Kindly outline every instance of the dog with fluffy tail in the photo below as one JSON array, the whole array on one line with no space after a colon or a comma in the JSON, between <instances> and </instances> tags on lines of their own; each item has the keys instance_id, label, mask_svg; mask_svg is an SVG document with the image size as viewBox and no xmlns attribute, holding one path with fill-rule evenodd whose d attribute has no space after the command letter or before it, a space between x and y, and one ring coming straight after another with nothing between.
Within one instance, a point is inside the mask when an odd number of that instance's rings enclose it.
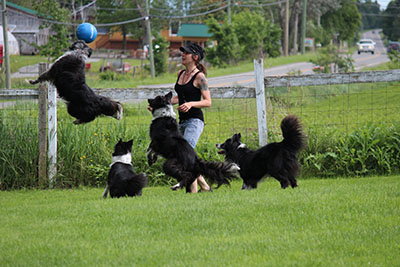
<instances>
[{"instance_id":1,"label":"dog with fluffy tail","mask_svg":"<svg viewBox=\"0 0 400 267\"><path fill-rule=\"evenodd\" d=\"M60 97L66 101L67 110L70 115L76 118L74 124L81 124L93 121L97 116L104 115L113 117L119 120L122 118L123 108L121 103L104 96L98 95L86 84L85 75L85 60L92 55L92 49L83 41L76 41L70 46L68 51L54 62L50 69L42 74L35 80L30 80L29 83L34 84L47 81L51 82L55 86Z\"/></svg>"},{"instance_id":2,"label":"dog with fluffy tail","mask_svg":"<svg viewBox=\"0 0 400 267\"><path fill-rule=\"evenodd\" d=\"M219 184L217 188L223 184L230 184L230 180L237 175L238 167L235 163L219 162L207 162L199 158L194 150L179 131L175 113L171 105L172 91L164 96L158 96L153 99L147 99L152 112L153 118L150 127L150 136L151 142L147 150L147 159L150 166L155 163L159 154L166 160L163 166L163 171L168 175L177 179L181 188L186 187L186 192L190 192L190 186L199 175L203 175L213 183Z\"/></svg>"},{"instance_id":3,"label":"dog with fluffy tail","mask_svg":"<svg viewBox=\"0 0 400 267\"><path fill-rule=\"evenodd\" d=\"M241 142L241 137L240 133L234 135L223 143L216 145L220 154L225 154L226 161L236 163L240 168L239 173L243 180L243 184L242 189L248 190L257 188L259 182L264 176L269 175L273 177L280 182L281 188L286 189L289 185L293 188L297 187L297 183L296 178L300 170L300 166L297 157L298 152L306 146L306 139L302 131L302 127L298 118L294 115L289 115L284 118L281 123L281 128L284 139L280 142L276 142L268 144L256 150L248 149L245 144Z\"/></svg>"}]
</instances>

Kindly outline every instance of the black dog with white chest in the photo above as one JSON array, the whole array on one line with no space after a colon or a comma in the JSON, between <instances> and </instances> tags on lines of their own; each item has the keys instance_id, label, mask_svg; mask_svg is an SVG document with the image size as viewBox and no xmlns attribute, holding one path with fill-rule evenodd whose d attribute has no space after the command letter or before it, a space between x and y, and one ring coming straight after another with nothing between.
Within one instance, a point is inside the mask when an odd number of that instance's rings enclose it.
<instances>
[{"instance_id":1,"label":"black dog with white chest","mask_svg":"<svg viewBox=\"0 0 400 267\"><path fill-rule=\"evenodd\" d=\"M130 196L130 197L142 195L142 190L147 184L148 179L145 173L136 174L133 169L132 162L131 164L132 157L131 155L133 140L126 142L120 140L115 146L114 151L112 155L112 161L108 176L108 182L103 194L103 198L106 198L109 191L112 198L117 197Z\"/></svg>"},{"instance_id":2,"label":"black dog with white chest","mask_svg":"<svg viewBox=\"0 0 400 267\"><path fill-rule=\"evenodd\" d=\"M236 164L232 163L216 162L207 162L199 158L194 150L179 131L178 124L176 120L176 116L171 103L172 94L171 92L163 96L158 96L153 99L147 99L151 108L153 117L150 127L150 134L151 142L147 150L147 158L150 166L157 160L157 156L160 155L167 160L163 165L163 171L168 175L177 179L181 187L186 187L186 192L190 192L190 186L199 175L203 175L210 180L217 183L218 187L223 184L229 184L229 180L236 176L238 168Z\"/></svg>"},{"instance_id":3,"label":"black dog with white chest","mask_svg":"<svg viewBox=\"0 0 400 267\"><path fill-rule=\"evenodd\" d=\"M119 120L122 118L123 108L121 104L106 97L98 95L86 84L85 75L85 62L92 53L92 49L83 41L76 41L70 46L68 51L54 62L50 69L39 76L38 79L28 81L32 84L36 84L40 82L48 81L54 84L57 89L59 96L65 100L67 105L67 110L70 115L76 118L75 124L87 123L93 121L97 116L102 115L111 116Z\"/></svg>"},{"instance_id":4,"label":"black dog with white chest","mask_svg":"<svg viewBox=\"0 0 400 267\"><path fill-rule=\"evenodd\" d=\"M297 157L298 152L305 146L305 138L303 134L301 125L297 117L293 115L289 115L282 120L281 124L281 128L284 138L282 142L271 143L256 150L248 149L245 144L241 143L241 137L240 133L234 135L222 144L216 144L217 148L220 149L219 154L225 154L226 161L236 163L240 168L239 173L243 180L243 184L242 189L252 189L257 188L258 183L262 178L268 174L280 182L282 188L284 189L290 185L293 188L297 186L296 178L298 175L300 168Z\"/></svg>"}]
</instances>

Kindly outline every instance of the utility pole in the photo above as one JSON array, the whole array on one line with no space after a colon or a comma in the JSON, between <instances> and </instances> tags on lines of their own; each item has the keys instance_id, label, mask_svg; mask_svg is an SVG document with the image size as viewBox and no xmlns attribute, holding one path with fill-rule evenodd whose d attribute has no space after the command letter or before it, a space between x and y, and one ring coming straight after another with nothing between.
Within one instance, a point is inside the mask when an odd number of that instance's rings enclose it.
<instances>
[{"instance_id":1,"label":"utility pole","mask_svg":"<svg viewBox=\"0 0 400 267\"><path fill-rule=\"evenodd\" d=\"M301 47L301 53L304 54L305 52L305 46L304 41L305 43L306 27L306 21L307 13L306 15L307 7L307 0L303 0L302 5L303 3L302 18L302 24Z\"/></svg>"},{"instance_id":2,"label":"utility pole","mask_svg":"<svg viewBox=\"0 0 400 267\"><path fill-rule=\"evenodd\" d=\"M285 24L284 35L284 55L287 56L289 55L288 51L289 43L289 0L286 0Z\"/></svg>"},{"instance_id":3,"label":"utility pole","mask_svg":"<svg viewBox=\"0 0 400 267\"><path fill-rule=\"evenodd\" d=\"M153 54L152 39L151 29L150 22L149 9L149 5L148 1L150 0L145 0L146 8L146 26L148 39L149 51L150 61L151 77L154 78L155 76L154 58Z\"/></svg>"},{"instance_id":4,"label":"utility pole","mask_svg":"<svg viewBox=\"0 0 400 267\"><path fill-rule=\"evenodd\" d=\"M228 14L228 24L231 24L231 0L228 0L228 6L227 10Z\"/></svg>"},{"instance_id":5,"label":"utility pole","mask_svg":"<svg viewBox=\"0 0 400 267\"><path fill-rule=\"evenodd\" d=\"M10 67L9 60L10 60L9 56L8 43L8 27L6 13L6 1L2 0L2 16L3 36L3 43L4 53L3 57L4 57L5 68L6 89L10 89L11 87Z\"/></svg>"}]
</instances>

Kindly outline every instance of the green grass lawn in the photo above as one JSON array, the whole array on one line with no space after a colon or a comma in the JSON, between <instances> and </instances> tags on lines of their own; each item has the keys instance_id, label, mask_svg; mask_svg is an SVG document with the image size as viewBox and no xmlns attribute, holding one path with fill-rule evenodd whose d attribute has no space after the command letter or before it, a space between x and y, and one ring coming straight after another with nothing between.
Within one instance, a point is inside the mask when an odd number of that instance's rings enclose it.
<instances>
[{"instance_id":1,"label":"green grass lawn","mask_svg":"<svg viewBox=\"0 0 400 267\"><path fill-rule=\"evenodd\" d=\"M0 250L0 261L2 266L196 266L398 266L400 251L400 176L347 179L315 179L299 180L299 188L282 190L277 181L270 179L261 184L256 191L240 191L240 181L235 181L230 188L223 187L211 193L186 194L182 191L172 193L167 186L146 188L141 198L101 199L102 188L86 188L70 190L28 190L0 192Z\"/></svg>"}]
</instances>

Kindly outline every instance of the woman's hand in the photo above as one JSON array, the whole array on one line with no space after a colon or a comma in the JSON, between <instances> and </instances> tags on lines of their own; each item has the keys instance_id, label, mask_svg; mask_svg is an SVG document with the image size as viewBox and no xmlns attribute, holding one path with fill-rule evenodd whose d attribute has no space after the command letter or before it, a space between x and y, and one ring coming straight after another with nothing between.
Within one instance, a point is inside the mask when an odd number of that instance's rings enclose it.
<instances>
[{"instance_id":1,"label":"woman's hand","mask_svg":"<svg viewBox=\"0 0 400 267\"><path fill-rule=\"evenodd\" d=\"M179 111L184 113L188 112L191 108L192 107L192 103L191 102L187 102L185 103L184 103L177 108L178 110Z\"/></svg>"}]
</instances>

